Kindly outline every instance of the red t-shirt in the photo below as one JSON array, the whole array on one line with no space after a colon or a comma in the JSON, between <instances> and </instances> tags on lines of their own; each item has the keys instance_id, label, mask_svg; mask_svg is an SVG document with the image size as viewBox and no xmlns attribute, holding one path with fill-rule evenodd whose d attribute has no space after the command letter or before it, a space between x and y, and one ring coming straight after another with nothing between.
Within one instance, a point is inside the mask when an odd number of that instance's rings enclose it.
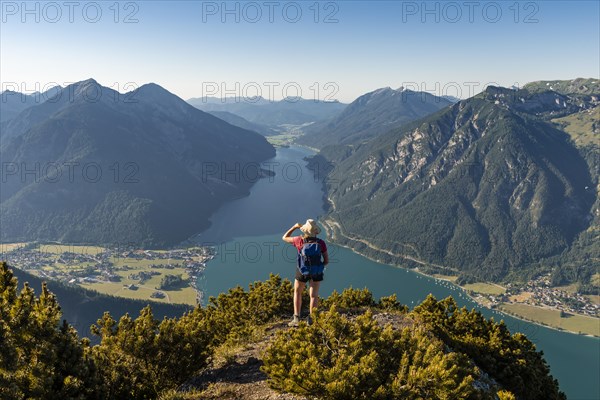
<instances>
[{"instance_id":1,"label":"red t-shirt","mask_svg":"<svg viewBox=\"0 0 600 400\"><path fill-rule=\"evenodd\" d=\"M303 237L301 236L296 236L292 238L293 240L293 246L297 248L299 252L302 248L303 244ZM327 247L325 243L322 239L317 238L317 242L320 244L321 248L321 252L323 253L327 252Z\"/></svg>"}]
</instances>

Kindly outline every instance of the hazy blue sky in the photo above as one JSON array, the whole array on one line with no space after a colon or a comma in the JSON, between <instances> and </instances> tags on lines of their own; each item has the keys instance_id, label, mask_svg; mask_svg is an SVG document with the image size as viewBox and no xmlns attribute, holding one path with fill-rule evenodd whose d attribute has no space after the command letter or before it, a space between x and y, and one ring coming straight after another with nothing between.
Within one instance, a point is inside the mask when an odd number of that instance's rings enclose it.
<instances>
[{"instance_id":1,"label":"hazy blue sky","mask_svg":"<svg viewBox=\"0 0 600 400\"><path fill-rule=\"evenodd\" d=\"M33 2L1 1L2 21L0 33L0 78L3 90L17 85L29 91L56 83L63 85L92 77L102 84L123 92L148 82L155 82L185 99L207 95L262 95L266 98L301 95L306 98L335 98L347 102L366 92L385 86L396 88L400 86L463 97L478 93L487 82L505 86L522 85L528 81L600 76L600 1L591 1L444 1L440 2L384 1L301 1L297 2L261 1L254 2L164 1Z\"/></svg>"}]
</instances>

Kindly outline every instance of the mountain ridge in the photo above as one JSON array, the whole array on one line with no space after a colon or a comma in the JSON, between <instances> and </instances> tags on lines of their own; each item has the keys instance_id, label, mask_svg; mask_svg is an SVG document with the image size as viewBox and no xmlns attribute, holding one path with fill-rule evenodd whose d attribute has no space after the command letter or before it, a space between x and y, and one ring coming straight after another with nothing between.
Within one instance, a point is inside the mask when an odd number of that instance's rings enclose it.
<instances>
[{"instance_id":1,"label":"mountain ridge","mask_svg":"<svg viewBox=\"0 0 600 400\"><path fill-rule=\"evenodd\" d=\"M43 92L36 92L29 94L19 92L11 90L6 90L0 94L0 123L10 120L27 108L33 105L38 104L52 97L54 92L62 90L62 87L57 85Z\"/></svg>"},{"instance_id":2,"label":"mountain ridge","mask_svg":"<svg viewBox=\"0 0 600 400\"><path fill-rule=\"evenodd\" d=\"M401 88L395 90L388 87L384 87L360 96L337 115L328 120L317 122L305 129L305 134L296 140L297 143L317 148L322 148L329 145L357 145L384 133L393 127L420 118L437 111L451 104L448 100L423 92L415 92Z\"/></svg>"},{"instance_id":3,"label":"mountain ridge","mask_svg":"<svg viewBox=\"0 0 600 400\"><path fill-rule=\"evenodd\" d=\"M4 162L14 166L15 171L3 185L1 204L2 240L24 241L33 240L106 243L137 241L140 247L173 245L208 227L208 217L222 202L246 195L250 187L262 175L258 163L274 156L275 150L261 135L229 124L211 115L198 110L156 84L145 85L125 95L86 79L63 89L62 96L27 109L1 128L0 154ZM226 175L225 170L238 170L249 164L256 165L254 176ZM35 172L26 175L21 165Z\"/></svg>"},{"instance_id":4,"label":"mountain ridge","mask_svg":"<svg viewBox=\"0 0 600 400\"><path fill-rule=\"evenodd\" d=\"M226 98L224 103L220 99L200 97L201 98L191 98L187 102L200 109L207 112L220 111L225 111L239 116L253 123L264 125L273 128L282 125L290 124L298 125L316 121L327 118L334 115L343 109L345 105L336 101L324 101L299 98L291 98L283 99L278 101L268 100L261 97L253 98L236 97L232 98Z\"/></svg>"},{"instance_id":5,"label":"mountain ridge","mask_svg":"<svg viewBox=\"0 0 600 400\"><path fill-rule=\"evenodd\" d=\"M209 111L208 113L229 123L236 126L259 133L264 136L271 136L279 134L277 131L265 125L250 122L244 118L232 113L225 111Z\"/></svg>"},{"instance_id":6,"label":"mountain ridge","mask_svg":"<svg viewBox=\"0 0 600 400\"><path fill-rule=\"evenodd\" d=\"M556 255L569 248L577 236L591 223L590 214L595 197L591 190L593 179L583 158L564 133L544 120L575 105L579 99L556 103L557 94L520 92L510 102L506 97L509 89L491 87L482 94L460 102L418 121L393 130L349 151L340 147L322 150L322 156L335 165L325 183L333 207L328 216L339 224L353 248L393 263L391 255L349 240L353 236L362 238L391 253L404 254L432 265L443 265L479 279L498 281L513 273L522 274L518 269Z\"/></svg>"}]
</instances>

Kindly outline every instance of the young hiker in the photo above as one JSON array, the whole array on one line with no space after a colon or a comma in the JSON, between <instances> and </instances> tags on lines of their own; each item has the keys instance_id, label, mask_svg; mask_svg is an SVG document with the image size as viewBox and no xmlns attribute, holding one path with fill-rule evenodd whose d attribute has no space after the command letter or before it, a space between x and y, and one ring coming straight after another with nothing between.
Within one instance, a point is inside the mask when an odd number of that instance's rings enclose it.
<instances>
[{"instance_id":1,"label":"young hiker","mask_svg":"<svg viewBox=\"0 0 600 400\"><path fill-rule=\"evenodd\" d=\"M329 261L326 244L323 240L316 237L320 233L320 229L313 219L308 219L304 225L297 223L293 226L283 235L282 240L295 246L298 251L298 257L295 277L293 302L294 304L294 314L293 319L288 326L297 326L299 322L302 302L302 293L308 281L310 286L309 292L310 300L310 314L318 305L319 298L318 296L320 284L323 279L323 273L324 267ZM290 237L291 235L297 228L303 233L299 236ZM307 320L310 325L312 322L310 315Z\"/></svg>"}]
</instances>

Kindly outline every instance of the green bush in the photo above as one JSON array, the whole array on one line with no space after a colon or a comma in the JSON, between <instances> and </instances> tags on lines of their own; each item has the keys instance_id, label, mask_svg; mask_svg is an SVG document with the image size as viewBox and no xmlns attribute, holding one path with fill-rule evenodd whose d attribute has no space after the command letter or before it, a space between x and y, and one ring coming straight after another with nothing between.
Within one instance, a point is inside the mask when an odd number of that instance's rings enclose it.
<instances>
[{"instance_id":1,"label":"green bush","mask_svg":"<svg viewBox=\"0 0 600 400\"><path fill-rule=\"evenodd\" d=\"M210 351L209 344L211 339L198 321L197 311L185 315L178 319L155 320L150 307L145 307L139 317L134 319L125 314L117 323L107 312L92 328L92 332L101 337L101 344L92 348L92 353L107 391L109 398L126 398L137 399L156 398L161 391L174 388L196 374L206 365Z\"/></svg>"},{"instance_id":2,"label":"green bush","mask_svg":"<svg viewBox=\"0 0 600 400\"><path fill-rule=\"evenodd\" d=\"M262 369L269 377L269 383L273 389L328 399L475 399L483 396L472 386L480 371L463 354L450 352L446 353L444 343L437 339L421 328L416 327L397 330L389 326L381 327L374 321L369 311L352 321L337 312L333 305L330 310L316 315L313 325L309 326L303 324L297 329L278 332L277 336L264 355Z\"/></svg>"},{"instance_id":3,"label":"green bush","mask_svg":"<svg viewBox=\"0 0 600 400\"><path fill-rule=\"evenodd\" d=\"M511 335L504 323L486 319L480 312L464 308L459 309L454 299L450 297L440 301L430 295L410 313L415 319L420 320L438 337L442 339L450 348L468 355L476 364L519 398L535 400L562 400L567 398L558 388L558 382L549 374L550 370L541 352L537 352L534 344L521 333Z\"/></svg>"},{"instance_id":4,"label":"green bush","mask_svg":"<svg viewBox=\"0 0 600 400\"><path fill-rule=\"evenodd\" d=\"M516 397L512 393L508 391L501 390L497 392L498 398L498 400L516 400Z\"/></svg>"},{"instance_id":5,"label":"green bush","mask_svg":"<svg viewBox=\"0 0 600 400\"><path fill-rule=\"evenodd\" d=\"M408 306L400 304L397 299L396 293L394 294L386 297L381 297L379 302L376 306L380 309L388 311L398 311L406 314L409 310Z\"/></svg>"},{"instance_id":6,"label":"green bush","mask_svg":"<svg viewBox=\"0 0 600 400\"><path fill-rule=\"evenodd\" d=\"M247 292L239 286L230 290L226 293L222 293L217 297L211 297L203 315L205 328L210 331L210 335L213 339L213 345L217 345L229 339L248 336L254 328L274 319L289 315L293 313L292 292L292 286L289 280L283 280L277 275L271 275L266 282L256 282L252 284Z\"/></svg>"},{"instance_id":7,"label":"green bush","mask_svg":"<svg viewBox=\"0 0 600 400\"><path fill-rule=\"evenodd\" d=\"M386 297L382 297L378 302L375 301L371 292L366 288L360 289L348 288L343 290L341 294L334 290L328 298L321 301L321 308L327 309L334 305L339 309L343 309L347 310L368 308L379 309L387 311L398 311L404 313L408 312L408 307L399 303L395 294Z\"/></svg>"},{"instance_id":8,"label":"green bush","mask_svg":"<svg viewBox=\"0 0 600 400\"><path fill-rule=\"evenodd\" d=\"M235 340L249 335L253 329L291 310L291 283L272 274L268 281L252 283L248 292L239 287L210 300L207 308L198 307L193 311L177 319L155 320L149 306L143 309L139 317L134 319L126 315L117 322L107 312L93 328L93 333L101 337L101 344L92 348L92 353L100 368L100 374L111 398L127 398L136 399L157 398L161 392L175 388L198 373L205 367L215 348L228 340Z\"/></svg>"},{"instance_id":9,"label":"green bush","mask_svg":"<svg viewBox=\"0 0 600 400\"><path fill-rule=\"evenodd\" d=\"M61 311L54 295L43 284L40 296L36 297L34 292L26 282L21 292L17 291L17 282L7 265L1 262L0 270L0 399L88 399L101 398L102 389L96 375L96 365L89 355L88 340L79 341L75 329L64 321L60 323Z\"/></svg>"},{"instance_id":10,"label":"green bush","mask_svg":"<svg viewBox=\"0 0 600 400\"><path fill-rule=\"evenodd\" d=\"M334 305L339 308L348 309L366 307L374 307L376 304L371 292L367 288L361 289L348 288L343 290L340 295L335 289L329 297L322 302L323 309L326 309Z\"/></svg>"}]
</instances>

